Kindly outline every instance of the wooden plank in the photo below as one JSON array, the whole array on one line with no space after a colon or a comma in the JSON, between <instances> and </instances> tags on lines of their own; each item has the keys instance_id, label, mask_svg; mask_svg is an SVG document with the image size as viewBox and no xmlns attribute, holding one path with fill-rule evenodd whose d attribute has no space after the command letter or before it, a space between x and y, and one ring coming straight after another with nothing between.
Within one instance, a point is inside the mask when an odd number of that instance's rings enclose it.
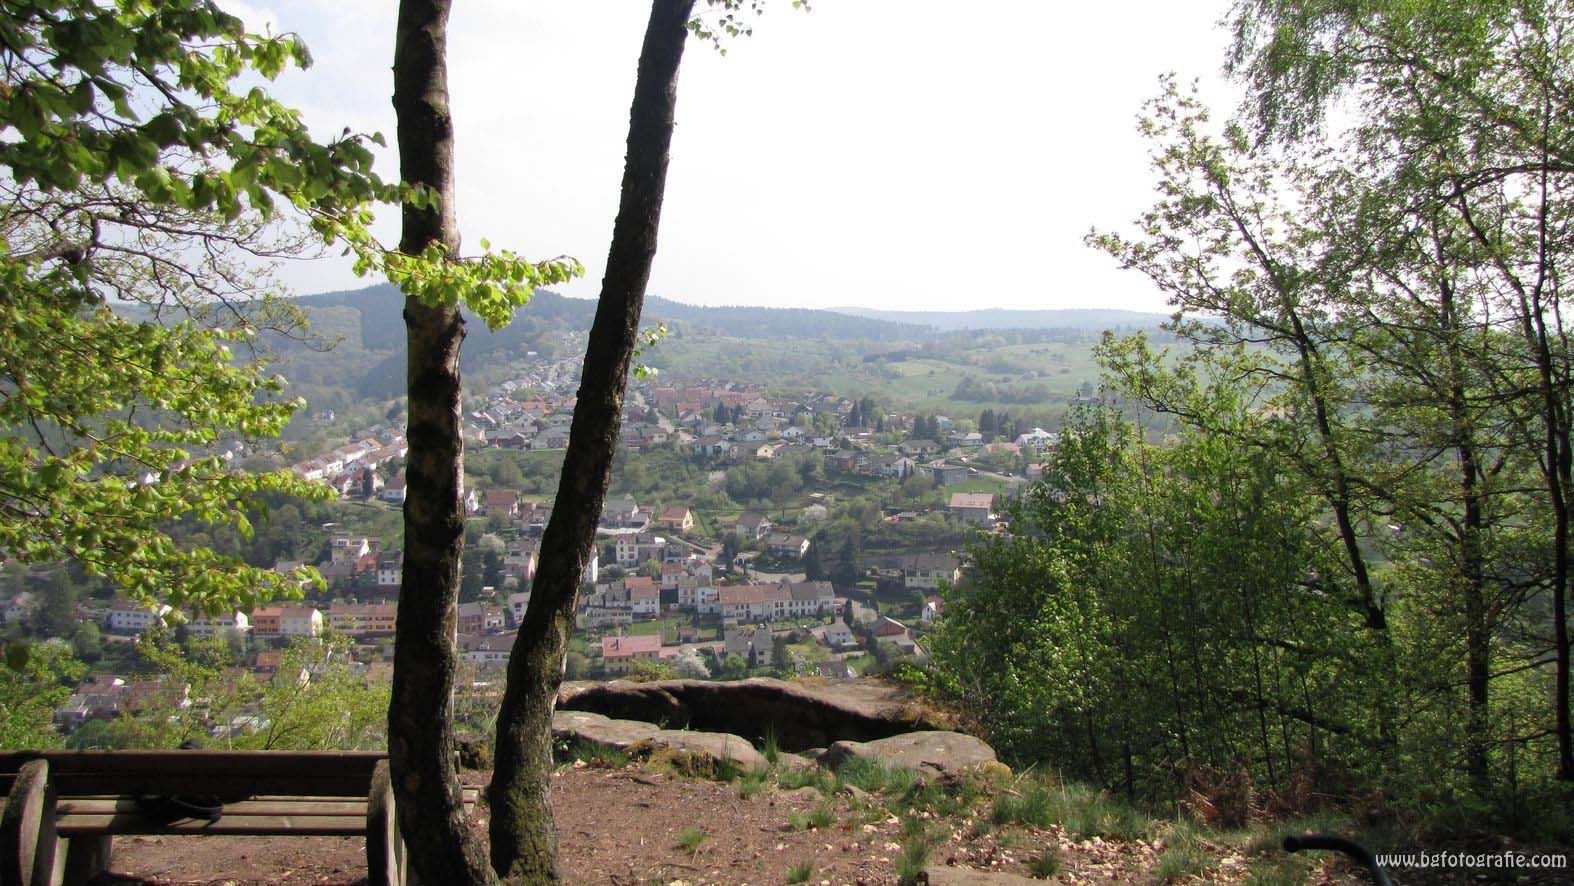
<instances>
[{"instance_id":1,"label":"wooden plank","mask_svg":"<svg viewBox=\"0 0 1574 886\"><path fill-rule=\"evenodd\" d=\"M295 798L268 800L248 800L223 804L222 818L255 816L365 816L367 806L366 801L337 798L320 800ZM146 814L143 806L133 797L87 799L77 798L63 798L56 804L57 817L83 815Z\"/></svg>"},{"instance_id":2,"label":"wooden plank","mask_svg":"<svg viewBox=\"0 0 1574 886\"><path fill-rule=\"evenodd\" d=\"M221 775L178 772L161 774L100 772L96 773L67 772L51 778L62 796L87 796L113 794L133 795L138 794L205 796L214 795L226 798L244 799L259 795L365 797L371 780L354 777L281 778L237 772Z\"/></svg>"},{"instance_id":3,"label":"wooden plank","mask_svg":"<svg viewBox=\"0 0 1574 886\"><path fill-rule=\"evenodd\" d=\"M107 834L122 835L285 835L346 836L361 835L366 832L366 816L271 816L221 817L216 823L205 820L180 819L172 822L150 821L137 814L121 813L112 815L76 815L58 820L57 826L61 835L70 836Z\"/></svg>"},{"instance_id":4,"label":"wooden plank","mask_svg":"<svg viewBox=\"0 0 1574 886\"><path fill-rule=\"evenodd\" d=\"M0 886L47 886L52 881L58 832L55 827L55 797L51 788L49 766L46 761L34 760L24 764L7 798L6 808L0 818Z\"/></svg>"}]
</instances>

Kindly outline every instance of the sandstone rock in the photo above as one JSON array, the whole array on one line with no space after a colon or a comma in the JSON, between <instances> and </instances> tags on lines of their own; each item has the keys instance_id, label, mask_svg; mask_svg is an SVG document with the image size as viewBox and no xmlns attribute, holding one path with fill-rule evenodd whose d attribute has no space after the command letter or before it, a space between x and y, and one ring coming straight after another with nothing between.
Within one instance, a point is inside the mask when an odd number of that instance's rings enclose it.
<instances>
[{"instance_id":1,"label":"sandstone rock","mask_svg":"<svg viewBox=\"0 0 1574 886\"><path fill-rule=\"evenodd\" d=\"M807 756L789 752L779 752L777 756L777 767L787 771L805 771L817 768L817 764Z\"/></svg>"},{"instance_id":2,"label":"sandstone rock","mask_svg":"<svg viewBox=\"0 0 1574 886\"><path fill-rule=\"evenodd\" d=\"M890 765L910 768L935 776L953 776L983 767L994 771L1001 767L992 748L980 739L961 733L945 731L922 731L864 742L852 741L837 741L820 758L821 765L834 769L851 758L873 759Z\"/></svg>"},{"instance_id":3,"label":"sandstone rock","mask_svg":"<svg viewBox=\"0 0 1574 886\"><path fill-rule=\"evenodd\" d=\"M663 729L646 722L613 719L597 713L559 710L553 713L553 732L555 737L572 737L595 746L640 756L662 749L682 754L693 755L713 762L728 760L744 768L766 765L765 758L746 740L739 736L721 733Z\"/></svg>"},{"instance_id":4,"label":"sandstone rock","mask_svg":"<svg viewBox=\"0 0 1574 886\"><path fill-rule=\"evenodd\" d=\"M947 725L891 684L870 680L814 685L764 678L737 681L670 680L639 683L616 681L605 683L565 682L559 694L558 709L598 713L621 719L741 735L753 740L763 740L767 732L773 733L780 748L789 751L825 746L836 740L868 741L920 730L935 730Z\"/></svg>"}]
</instances>

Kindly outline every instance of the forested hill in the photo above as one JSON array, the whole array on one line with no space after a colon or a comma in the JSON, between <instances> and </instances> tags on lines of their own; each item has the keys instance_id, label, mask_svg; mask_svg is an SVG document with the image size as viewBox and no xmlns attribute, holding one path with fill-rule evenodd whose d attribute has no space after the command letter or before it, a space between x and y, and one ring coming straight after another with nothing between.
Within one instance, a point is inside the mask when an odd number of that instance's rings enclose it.
<instances>
[{"instance_id":1,"label":"forested hill","mask_svg":"<svg viewBox=\"0 0 1574 886\"><path fill-rule=\"evenodd\" d=\"M684 332L706 333L737 338L797 338L899 341L921 337L935 331L924 326L820 310L756 307L705 307L688 305L658 297L647 297L643 321L648 327L659 322L681 325ZM524 345L545 329L589 331L596 303L592 300L568 298L547 290L539 290L510 326L496 331L487 330L483 322L470 323L464 348L477 352ZM398 292L390 283L357 290L326 293L299 297L298 303L310 309L349 307L360 311L362 345L369 350L402 349L405 334Z\"/></svg>"},{"instance_id":2,"label":"forested hill","mask_svg":"<svg viewBox=\"0 0 1574 886\"><path fill-rule=\"evenodd\" d=\"M1094 332L1110 329L1155 327L1169 318L1166 314L1109 309L1069 309L1035 310L989 309L961 311L914 311L886 310L857 307L829 309L846 316L912 325L928 326L942 332L976 329L1076 329Z\"/></svg>"}]
</instances>

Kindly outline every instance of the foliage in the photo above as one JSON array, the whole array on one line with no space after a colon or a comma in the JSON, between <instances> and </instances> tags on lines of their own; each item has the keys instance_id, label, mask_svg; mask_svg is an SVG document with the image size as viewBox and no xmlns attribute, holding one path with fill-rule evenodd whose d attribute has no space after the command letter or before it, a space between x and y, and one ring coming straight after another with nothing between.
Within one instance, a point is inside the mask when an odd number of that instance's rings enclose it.
<instances>
[{"instance_id":1,"label":"foliage","mask_svg":"<svg viewBox=\"0 0 1574 886\"><path fill-rule=\"evenodd\" d=\"M1186 433L1165 448L1139 442L1132 424L1103 409L1081 409L1045 466L1045 480L1008 511L1010 534L980 540L971 547L970 590L948 590L946 615L933 635L937 684L978 711L997 750L1018 762L1050 761L1075 775L1146 797L1173 797L1185 772L1200 767L1224 768L1244 761L1263 783L1281 783L1306 754L1360 752L1362 731L1376 728L1362 719L1366 652L1332 627L1349 623L1350 615L1301 581L1305 570L1324 556L1308 525L1312 516L1291 477L1272 458L1237 451L1221 439ZM1225 401L1207 407L1245 420L1237 405Z\"/></svg>"},{"instance_id":2,"label":"foliage","mask_svg":"<svg viewBox=\"0 0 1574 886\"><path fill-rule=\"evenodd\" d=\"M86 670L72 655L68 646L57 641L31 645L22 661L13 661L13 644L7 644L7 666L0 668L0 748L13 749L58 747L62 738L53 726L53 711L65 702L75 684Z\"/></svg>"}]
</instances>

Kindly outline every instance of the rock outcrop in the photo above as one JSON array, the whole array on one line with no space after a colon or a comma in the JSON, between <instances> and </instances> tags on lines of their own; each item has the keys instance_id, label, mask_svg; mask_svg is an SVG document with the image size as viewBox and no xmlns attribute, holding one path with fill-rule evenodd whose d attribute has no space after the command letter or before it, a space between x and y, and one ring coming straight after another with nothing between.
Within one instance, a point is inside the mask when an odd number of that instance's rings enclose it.
<instances>
[{"instance_id":1,"label":"rock outcrop","mask_svg":"<svg viewBox=\"0 0 1574 886\"><path fill-rule=\"evenodd\" d=\"M613 719L600 714L574 711L556 711L553 718L554 737L575 739L593 746L635 755L649 754L664 750L717 762L725 760L746 768L766 765L766 759L749 741L737 735L723 733L665 729L646 722Z\"/></svg>"},{"instance_id":2,"label":"rock outcrop","mask_svg":"<svg viewBox=\"0 0 1574 886\"><path fill-rule=\"evenodd\" d=\"M909 698L897 687L873 681L811 685L766 678L737 681L674 680L649 682L565 683L559 693L558 710L599 713L615 719L644 721L672 728L684 728L729 733L762 742L771 733L781 750L794 751L826 746L838 740L866 742L911 732L942 729L948 724Z\"/></svg>"},{"instance_id":3,"label":"rock outcrop","mask_svg":"<svg viewBox=\"0 0 1574 886\"><path fill-rule=\"evenodd\" d=\"M907 767L934 776L952 776L988 768L1004 768L989 745L976 737L952 731L921 731L864 742L843 740L835 742L820 757L820 764L832 769L838 768L849 759L871 759L893 766Z\"/></svg>"}]
</instances>

